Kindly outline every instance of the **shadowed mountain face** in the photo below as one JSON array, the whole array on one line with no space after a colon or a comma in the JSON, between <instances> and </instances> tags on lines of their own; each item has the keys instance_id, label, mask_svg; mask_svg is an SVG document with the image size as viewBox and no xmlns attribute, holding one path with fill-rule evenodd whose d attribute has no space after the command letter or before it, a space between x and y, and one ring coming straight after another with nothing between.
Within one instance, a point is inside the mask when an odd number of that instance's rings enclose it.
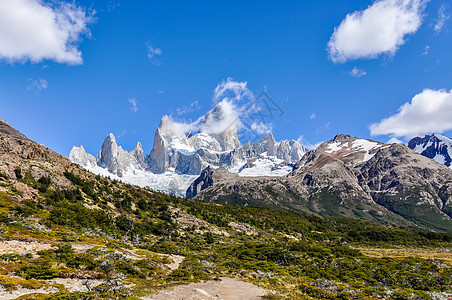
<instances>
[{"instance_id":1,"label":"shadowed mountain face","mask_svg":"<svg viewBox=\"0 0 452 300\"><path fill-rule=\"evenodd\" d=\"M432 159L441 164L443 164L449 167L452 167L452 139L440 134L434 134L430 135L427 135L423 137L416 137L409 141L408 147L425 156Z\"/></svg>"},{"instance_id":2,"label":"shadowed mountain face","mask_svg":"<svg viewBox=\"0 0 452 300\"><path fill-rule=\"evenodd\" d=\"M428 158L421 155L401 144L388 145L338 134L333 140L324 143L315 150L308 152L289 175L278 178L273 177L261 178L236 178L229 176L222 177L214 171L204 172L189 189L187 195L204 200L258 206L287 208L324 216L340 216L447 231L452 231L452 170Z\"/></svg>"}]
</instances>

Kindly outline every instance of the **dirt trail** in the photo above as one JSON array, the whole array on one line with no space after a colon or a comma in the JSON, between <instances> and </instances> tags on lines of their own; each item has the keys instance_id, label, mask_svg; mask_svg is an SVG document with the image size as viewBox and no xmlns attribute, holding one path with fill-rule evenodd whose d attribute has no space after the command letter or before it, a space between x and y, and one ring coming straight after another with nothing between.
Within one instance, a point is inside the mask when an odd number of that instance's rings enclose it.
<instances>
[{"instance_id":1,"label":"dirt trail","mask_svg":"<svg viewBox=\"0 0 452 300\"><path fill-rule=\"evenodd\" d=\"M187 285L178 286L171 290L166 290L160 291L156 294L147 296L142 298L144 300L208 300L257 300L262 298L260 297L268 293L267 291L250 283L234 278L223 277L220 281L209 281L198 283L191 283Z\"/></svg>"}]
</instances>

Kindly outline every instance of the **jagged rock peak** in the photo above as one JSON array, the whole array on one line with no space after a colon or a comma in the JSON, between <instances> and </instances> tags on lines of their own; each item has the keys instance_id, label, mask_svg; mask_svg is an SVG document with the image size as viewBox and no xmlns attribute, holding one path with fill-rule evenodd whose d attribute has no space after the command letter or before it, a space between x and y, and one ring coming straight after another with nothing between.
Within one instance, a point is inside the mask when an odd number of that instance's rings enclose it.
<instances>
[{"instance_id":1,"label":"jagged rock peak","mask_svg":"<svg viewBox=\"0 0 452 300\"><path fill-rule=\"evenodd\" d=\"M422 155L432 159L439 163L447 166L452 167L452 139L440 134L435 133L431 135L426 135L422 138L423 137L416 137L410 140L408 144L408 147L414 150Z\"/></svg>"},{"instance_id":2,"label":"jagged rock peak","mask_svg":"<svg viewBox=\"0 0 452 300\"><path fill-rule=\"evenodd\" d=\"M86 152L82 144L79 146L73 146L67 158L71 161L85 168L91 168L95 166L96 166L97 162L96 158L92 155Z\"/></svg>"},{"instance_id":3,"label":"jagged rock peak","mask_svg":"<svg viewBox=\"0 0 452 300\"><path fill-rule=\"evenodd\" d=\"M172 135L172 131L169 122L169 117L168 115L164 115L162 118L158 128L157 131L161 132L159 133L165 136L170 136Z\"/></svg>"},{"instance_id":4,"label":"jagged rock peak","mask_svg":"<svg viewBox=\"0 0 452 300\"><path fill-rule=\"evenodd\" d=\"M143 150L141 142L137 142L137 144L133 151L138 151L142 152Z\"/></svg>"}]
</instances>

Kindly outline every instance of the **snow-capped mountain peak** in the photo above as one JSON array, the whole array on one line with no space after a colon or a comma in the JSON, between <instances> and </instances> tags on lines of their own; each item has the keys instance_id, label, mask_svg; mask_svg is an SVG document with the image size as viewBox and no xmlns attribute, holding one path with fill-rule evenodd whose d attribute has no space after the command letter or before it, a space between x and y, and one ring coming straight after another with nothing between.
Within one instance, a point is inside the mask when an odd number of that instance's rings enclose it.
<instances>
[{"instance_id":1,"label":"snow-capped mountain peak","mask_svg":"<svg viewBox=\"0 0 452 300\"><path fill-rule=\"evenodd\" d=\"M426 135L423 137L416 137L410 140L408 144L408 147L423 155L432 159L439 163L447 166L452 167L452 139L440 134L435 133L431 135Z\"/></svg>"},{"instance_id":2,"label":"snow-capped mountain peak","mask_svg":"<svg viewBox=\"0 0 452 300\"><path fill-rule=\"evenodd\" d=\"M159 126L155 132L153 147L149 155L145 155L141 143L137 143L136 148L129 152L118 145L115 136L111 134L107 135L98 154L97 158L85 152L84 147L74 147L68 157L73 161L93 172L107 176L117 177L134 184L151 187L155 189L174 192L183 195L193 176L198 176L204 168L210 166L214 168L223 167L241 176L281 176L290 172L295 164L307 151L304 147L294 140L277 142L272 134L264 137L259 141L254 143L248 141L242 148L236 129L232 126L226 126L226 130L222 132L210 132L206 126L210 121L205 116L204 130L193 134L185 134L184 124L174 122L167 116L163 116ZM218 109L210 112L210 118L222 118L222 109Z\"/></svg>"},{"instance_id":3,"label":"snow-capped mountain peak","mask_svg":"<svg viewBox=\"0 0 452 300\"><path fill-rule=\"evenodd\" d=\"M324 152L332 155L338 158L343 159L350 162L354 164L358 163L362 163L367 161L371 159L376 153L380 149L389 146L382 143L369 140L356 138L344 135L338 135L332 140L325 143L320 146L324 148Z\"/></svg>"}]
</instances>

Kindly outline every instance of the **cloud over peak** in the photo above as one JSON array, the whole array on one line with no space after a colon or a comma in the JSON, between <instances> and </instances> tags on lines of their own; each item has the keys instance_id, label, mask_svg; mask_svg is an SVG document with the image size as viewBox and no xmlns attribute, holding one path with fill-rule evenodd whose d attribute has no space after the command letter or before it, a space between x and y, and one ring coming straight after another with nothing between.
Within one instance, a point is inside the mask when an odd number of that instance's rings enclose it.
<instances>
[{"instance_id":1,"label":"cloud over peak","mask_svg":"<svg viewBox=\"0 0 452 300\"><path fill-rule=\"evenodd\" d=\"M207 113L193 122L176 121L171 115L168 119L168 123L171 131L180 135L190 132L201 132L213 135L220 134L224 132L233 131L251 132L255 135L269 134L272 130L272 124L254 116L253 113L257 113L263 108L256 103L254 94L247 86L247 82L240 82L230 78L224 80L214 89L212 99L216 106Z\"/></svg>"},{"instance_id":2,"label":"cloud over peak","mask_svg":"<svg viewBox=\"0 0 452 300\"><path fill-rule=\"evenodd\" d=\"M334 31L328 44L328 48L329 58L336 63L343 63L350 60L375 58L382 54L394 55L405 42L405 36L416 32L422 24L423 13L428 0L378 0L366 9L348 14L338 27Z\"/></svg>"},{"instance_id":3,"label":"cloud over peak","mask_svg":"<svg viewBox=\"0 0 452 300\"><path fill-rule=\"evenodd\" d=\"M46 60L51 60L72 65L82 64L82 52L78 48L78 43L85 34L89 35L90 32L88 26L93 20L92 14L88 14L81 8L72 3L57 1L25 0L2 0L0 3L0 58L9 62L22 62L29 61L36 63Z\"/></svg>"},{"instance_id":4,"label":"cloud over peak","mask_svg":"<svg viewBox=\"0 0 452 300\"><path fill-rule=\"evenodd\" d=\"M381 135L388 135L392 137L404 137L408 139L415 136L433 133L440 133L452 129L452 91L426 89L413 97L411 102L407 102L399 108L399 112L370 126L371 136Z\"/></svg>"}]
</instances>

